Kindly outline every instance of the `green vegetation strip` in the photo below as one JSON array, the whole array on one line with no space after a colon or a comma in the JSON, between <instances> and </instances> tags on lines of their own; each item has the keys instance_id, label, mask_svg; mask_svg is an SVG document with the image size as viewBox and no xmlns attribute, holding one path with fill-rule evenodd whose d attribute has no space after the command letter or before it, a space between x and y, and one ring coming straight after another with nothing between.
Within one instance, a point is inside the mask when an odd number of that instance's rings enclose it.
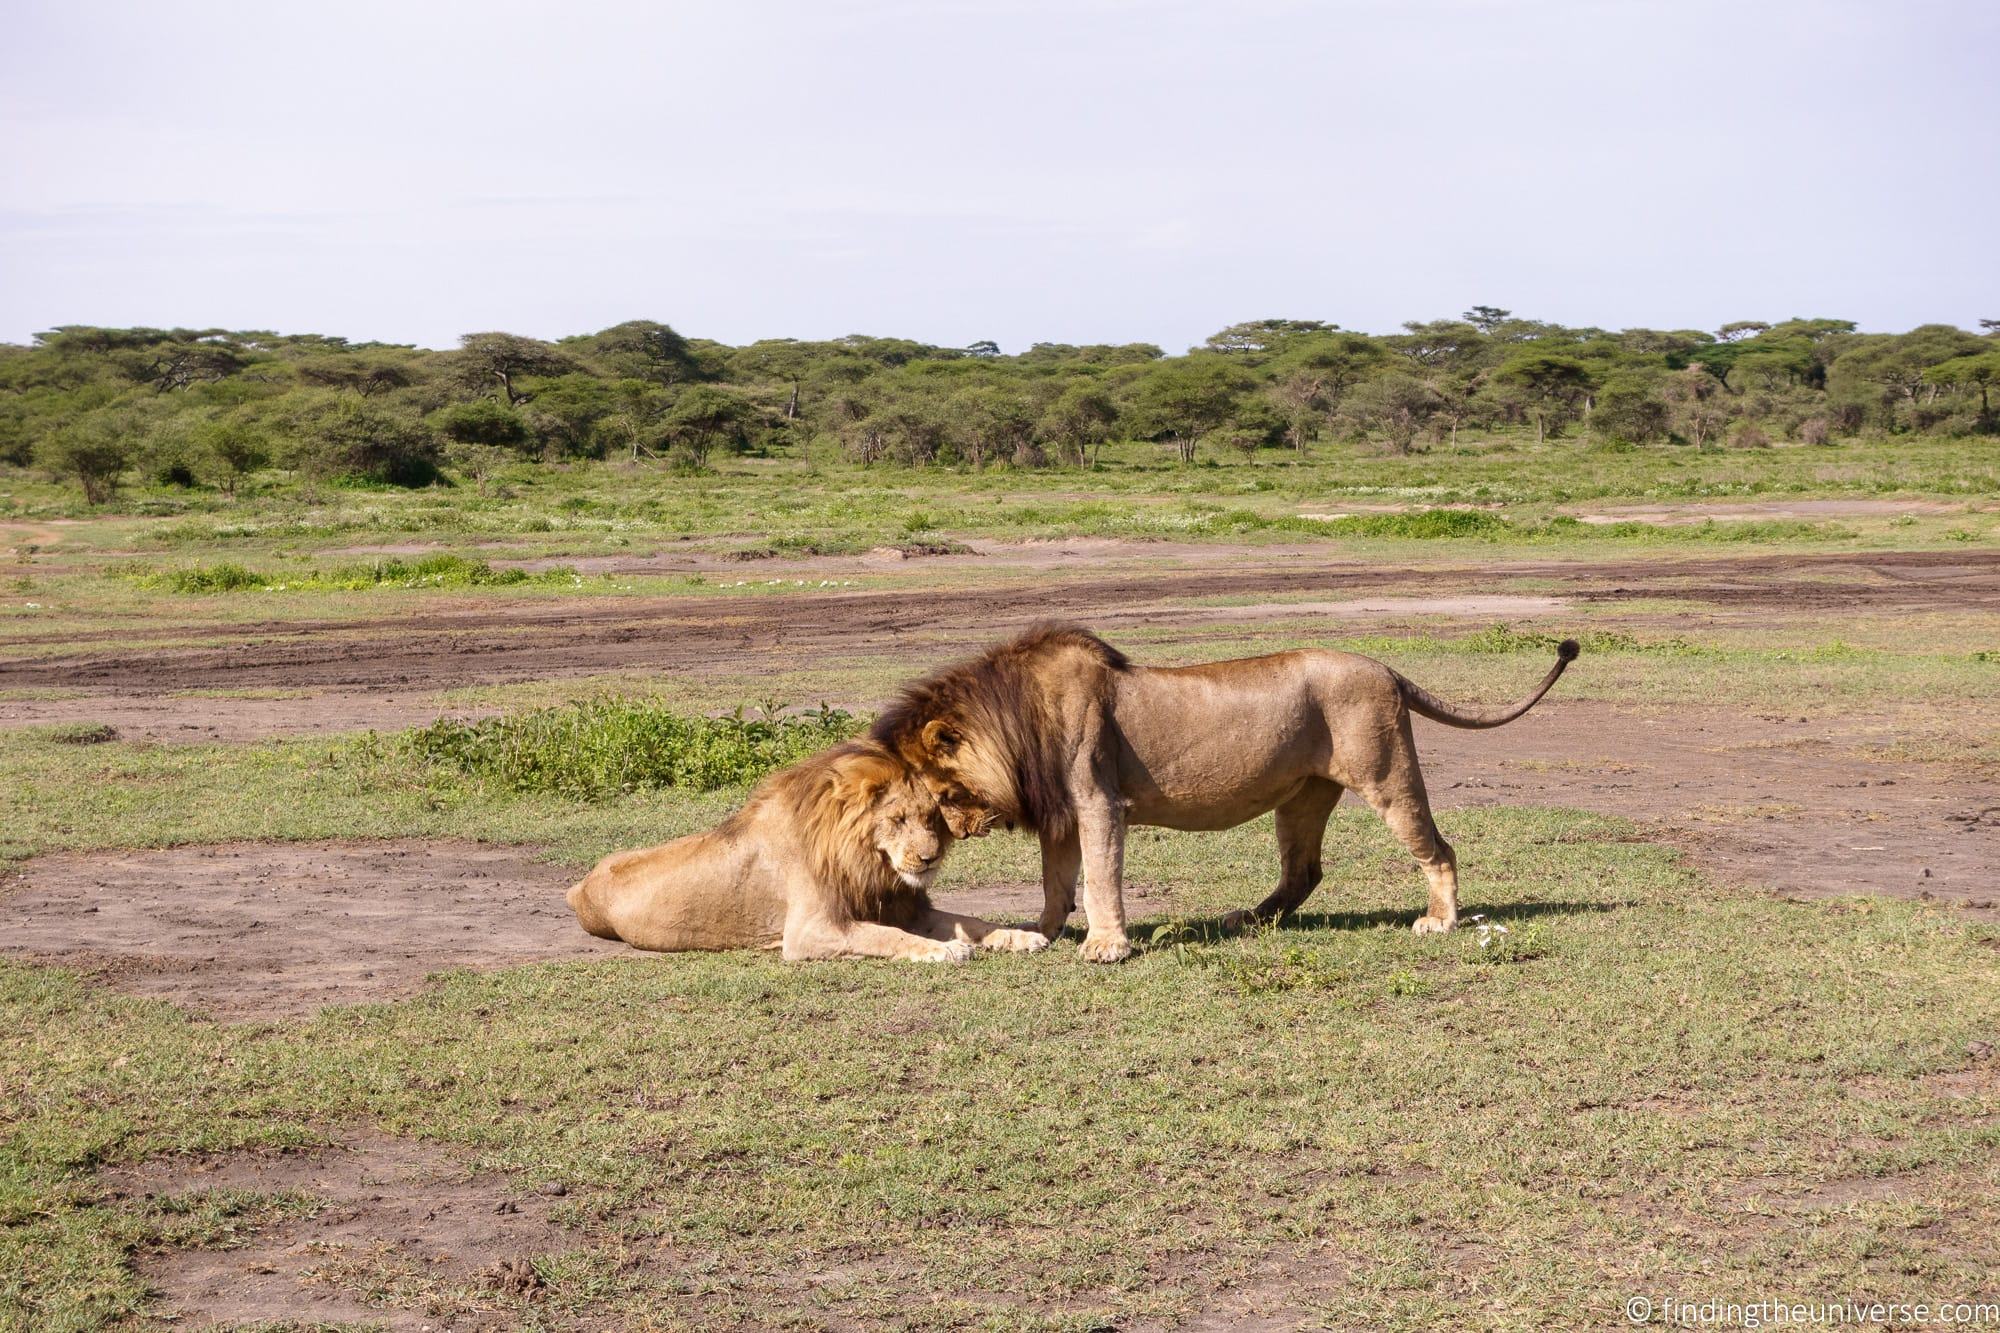
<instances>
[{"instance_id":1,"label":"green vegetation strip","mask_svg":"<svg viewBox=\"0 0 2000 1333\"><path fill-rule=\"evenodd\" d=\"M379 588L424 589L526 585L572 585L581 581L575 570L563 567L532 573L517 569L495 569L486 562L449 554L437 554L411 560L394 559L294 571L258 571L230 562L165 570L117 567L107 572L130 577L146 589L188 594L307 590L352 591Z\"/></svg>"},{"instance_id":2,"label":"green vegetation strip","mask_svg":"<svg viewBox=\"0 0 2000 1333\"><path fill-rule=\"evenodd\" d=\"M766 773L856 734L860 724L849 713L823 707L808 714L772 716L764 719L688 717L655 706L619 701L589 701L505 717L468 721L445 719L408 733L394 744L402 753L512 791L546 793L583 800L601 800L644 788L677 787L703 792L752 783Z\"/></svg>"}]
</instances>

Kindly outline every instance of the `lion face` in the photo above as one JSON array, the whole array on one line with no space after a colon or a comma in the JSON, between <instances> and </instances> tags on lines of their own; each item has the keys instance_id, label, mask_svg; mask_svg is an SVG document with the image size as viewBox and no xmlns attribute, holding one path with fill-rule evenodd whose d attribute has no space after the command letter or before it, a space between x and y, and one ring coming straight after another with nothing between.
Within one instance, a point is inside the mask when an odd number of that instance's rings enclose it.
<instances>
[{"instance_id":1,"label":"lion face","mask_svg":"<svg viewBox=\"0 0 2000 1333\"><path fill-rule=\"evenodd\" d=\"M873 845L902 884L912 889L927 890L935 877L954 834L939 804L913 774L905 774L878 787L870 805L870 834Z\"/></svg>"},{"instance_id":2,"label":"lion face","mask_svg":"<svg viewBox=\"0 0 2000 1333\"><path fill-rule=\"evenodd\" d=\"M975 740L966 738L957 727L945 721L932 721L903 747L902 757L913 768L934 801L938 804L953 835L961 839L984 836L998 823L1012 824L991 793L1007 789L1006 764Z\"/></svg>"}]
</instances>

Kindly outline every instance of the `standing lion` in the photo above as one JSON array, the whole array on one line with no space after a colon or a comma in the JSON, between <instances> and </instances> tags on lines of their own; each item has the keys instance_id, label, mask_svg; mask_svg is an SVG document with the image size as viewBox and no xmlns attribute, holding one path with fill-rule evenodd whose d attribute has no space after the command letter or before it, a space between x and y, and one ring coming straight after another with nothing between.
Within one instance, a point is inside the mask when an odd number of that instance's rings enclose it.
<instances>
[{"instance_id":1,"label":"standing lion","mask_svg":"<svg viewBox=\"0 0 2000 1333\"><path fill-rule=\"evenodd\" d=\"M1359 792L1419 861L1429 881L1428 911L1413 923L1417 933L1448 932L1458 919L1456 858L1433 822L1411 733L1411 712L1455 727L1489 728L1517 719L1544 696L1579 652L1574 640L1559 645L1556 663L1533 693L1511 708L1487 712L1456 711L1379 661L1344 652L1308 650L1176 668L1139 667L1095 635L1075 626L1045 625L906 688L873 725L870 735L919 770L934 791L961 789L1005 823L1032 828L1041 842L1045 901L1040 934L1056 936L1074 907L1078 872L1083 869L1087 932L1080 954L1088 961L1116 962L1130 955L1121 884L1126 828L1134 824L1193 830L1227 829L1274 810L1282 872L1276 890L1252 912L1231 914L1233 921L1272 919L1295 910L1320 882L1323 830L1344 789Z\"/></svg>"},{"instance_id":2,"label":"standing lion","mask_svg":"<svg viewBox=\"0 0 2000 1333\"><path fill-rule=\"evenodd\" d=\"M961 963L976 947L1028 952L1047 946L1045 936L937 910L926 894L953 838L945 811L903 760L866 740L845 742L769 776L757 787L743 809L714 829L650 849L612 854L569 890L566 899L586 932L654 951L781 948L785 960L876 957ZM975 817L954 809L950 819L964 832L984 830Z\"/></svg>"}]
</instances>

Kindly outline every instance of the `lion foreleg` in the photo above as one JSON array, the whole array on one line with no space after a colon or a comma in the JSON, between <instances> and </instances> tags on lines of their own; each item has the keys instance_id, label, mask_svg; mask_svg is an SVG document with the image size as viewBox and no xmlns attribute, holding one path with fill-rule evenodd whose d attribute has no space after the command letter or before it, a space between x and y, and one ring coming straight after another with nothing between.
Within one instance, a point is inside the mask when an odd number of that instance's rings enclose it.
<instances>
[{"instance_id":1,"label":"lion foreleg","mask_svg":"<svg viewBox=\"0 0 2000 1333\"><path fill-rule=\"evenodd\" d=\"M1081 864L1081 841L1073 828L1068 834L1058 839L1043 835L1041 841L1044 904L1038 931L1051 941L1060 935L1076 905L1076 895Z\"/></svg>"},{"instance_id":2,"label":"lion foreleg","mask_svg":"<svg viewBox=\"0 0 2000 1333\"><path fill-rule=\"evenodd\" d=\"M1078 805L1077 819L1084 864L1084 905L1087 927L1086 936L1080 948L1080 958L1088 962L1116 963L1130 956L1132 950L1127 933L1122 891L1122 865L1126 830L1122 803L1106 795L1093 793Z\"/></svg>"},{"instance_id":3,"label":"lion foreleg","mask_svg":"<svg viewBox=\"0 0 2000 1333\"><path fill-rule=\"evenodd\" d=\"M933 908L926 916L913 924L917 932L933 939L957 939L980 949L1009 952L1035 952L1046 948L1050 942L1047 935L1029 929L999 926L975 917L952 913Z\"/></svg>"},{"instance_id":4,"label":"lion foreleg","mask_svg":"<svg viewBox=\"0 0 2000 1333\"><path fill-rule=\"evenodd\" d=\"M936 939L874 922L837 922L816 914L787 921L781 955L787 962L852 958L885 958L927 962L963 962L971 959L973 944L958 938Z\"/></svg>"}]
</instances>

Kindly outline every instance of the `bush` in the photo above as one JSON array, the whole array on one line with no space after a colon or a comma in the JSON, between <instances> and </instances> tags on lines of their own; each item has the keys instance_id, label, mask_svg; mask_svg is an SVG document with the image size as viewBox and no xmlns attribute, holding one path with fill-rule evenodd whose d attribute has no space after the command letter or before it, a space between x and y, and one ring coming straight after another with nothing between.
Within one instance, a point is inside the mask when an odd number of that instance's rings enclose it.
<instances>
[{"instance_id":1,"label":"bush","mask_svg":"<svg viewBox=\"0 0 2000 1333\"><path fill-rule=\"evenodd\" d=\"M1801 443L1809 445L1824 445L1828 442L1830 434L1829 422L1825 416L1812 416L1803 421L1797 429L1797 438Z\"/></svg>"},{"instance_id":2,"label":"bush","mask_svg":"<svg viewBox=\"0 0 2000 1333\"><path fill-rule=\"evenodd\" d=\"M643 788L672 787L703 791L742 785L857 733L860 722L845 712L824 708L812 713L766 719L689 717L638 702L593 701L539 710L518 716L468 721L445 719L404 734L402 750L424 763L454 770L513 791L545 793L594 802Z\"/></svg>"},{"instance_id":3,"label":"bush","mask_svg":"<svg viewBox=\"0 0 2000 1333\"><path fill-rule=\"evenodd\" d=\"M107 503L115 493L118 479L130 463L134 452L133 436L117 421L94 415L57 430L43 441L34 454L39 464L62 478L77 480L89 505Z\"/></svg>"},{"instance_id":4,"label":"bush","mask_svg":"<svg viewBox=\"0 0 2000 1333\"><path fill-rule=\"evenodd\" d=\"M200 594L229 592L263 588L269 585L269 576L248 569L231 562L207 567L192 567L141 577L142 585L179 593Z\"/></svg>"},{"instance_id":5,"label":"bush","mask_svg":"<svg viewBox=\"0 0 2000 1333\"><path fill-rule=\"evenodd\" d=\"M491 398L483 398L469 402L457 403L436 414L431 421L446 439L454 443L492 446L520 450L530 441L528 424L519 413Z\"/></svg>"},{"instance_id":6,"label":"bush","mask_svg":"<svg viewBox=\"0 0 2000 1333\"><path fill-rule=\"evenodd\" d=\"M1320 530L1345 535L1388 538L1427 539L1490 536L1508 532L1510 525L1502 517L1484 510L1430 509L1404 513L1353 515L1317 524Z\"/></svg>"},{"instance_id":7,"label":"bush","mask_svg":"<svg viewBox=\"0 0 2000 1333\"><path fill-rule=\"evenodd\" d=\"M1599 397L1591 419L1591 429L1601 437L1636 444L1644 444L1664 440L1670 434L1671 418L1669 406L1649 385L1621 381L1608 386Z\"/></svg>"},{"instance_id":8,"label":"bush","mask_svg":"<svg viewBox=\"0 0 2000 1333\"><path fill-rule=\"evenodd\" d=\"M202 594L264 589L354 591L377 587L418 588L520 585L534 583L568 583L578 578L572 569L560 567L533 574L517 569L494 569L485 562L442 553L407 562L397 559L292 573L255 571L230 563L157 572L142 572L137 575L142 586L180 593Z\"/></svg>"},{"instance_id":9,"label":"bush","mask_svg":"<svg viewBox=\"0 0 2000 1333\"><path fill-rule=\"evenodd\" d=\"M1755 424L1743 423L1735 432L1733 442L1737 448L1769 448L1771 441L1767 434Z\"/></svg>"},{"instance_id":10,"label":"bush","mask_svg":"<svg viewBox=\"0 0 2000 1333\"><path fill-rule=\"evenodd\" d=\"M427 485L438 479L438 443L431 431L418 421L379 407L343 399L323 400L299 420L293 448L293 463L309 475L322 477L351 476L407 487Z\"/></svg>"}]
</instances>

